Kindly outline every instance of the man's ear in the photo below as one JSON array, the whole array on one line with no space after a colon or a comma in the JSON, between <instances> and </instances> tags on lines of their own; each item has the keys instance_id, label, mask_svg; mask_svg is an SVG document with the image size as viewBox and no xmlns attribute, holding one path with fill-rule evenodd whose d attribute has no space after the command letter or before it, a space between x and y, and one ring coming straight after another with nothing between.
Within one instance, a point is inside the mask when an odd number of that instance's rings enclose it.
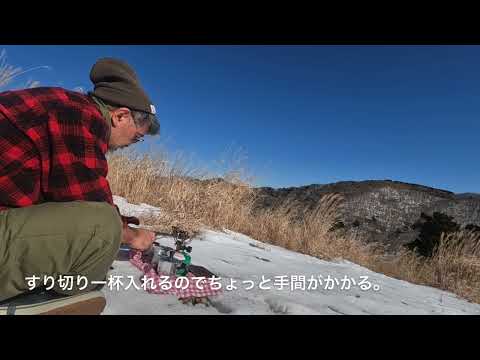
<instances>
[{"instance_id":1,"label":"man's ear","mask_svg":"<svg viewBox=\"0 0 480 360\"><path fill-rule=\"evenodd\" d=\"M128 108L122 107L123 108L118 108L112 111L111 112L111 118L112 126L115 127L119 127L128 122L128 115L130 114L130 110Z\"/></svg>"}]
</instances>

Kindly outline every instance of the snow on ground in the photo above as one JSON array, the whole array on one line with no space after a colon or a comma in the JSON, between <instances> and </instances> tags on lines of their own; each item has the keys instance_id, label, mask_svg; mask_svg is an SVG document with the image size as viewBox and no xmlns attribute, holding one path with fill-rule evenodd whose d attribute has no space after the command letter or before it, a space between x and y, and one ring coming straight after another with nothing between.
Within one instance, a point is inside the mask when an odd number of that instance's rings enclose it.
<instances>
[{"instance_id":1,"label":"snow on ground","mask_svg":"<svg viewBox=\"0 0 480 360\"><path fill-rule=\"evenodd\" d=\"M454 294L429 287L416 285L379 274L347 261L329 262L257 241L241 234L230 231L219 232L206 229L192 241L192 263L206 267L220 277L223 294L212 298L213 306L207 307L203 305L184 305L171 295L149 294L140 287L141 272L127 261L118 260L113 263L110 275L119 276L124 284L118 289L105 286L103 290L107 298L107 306L103 314L197 314L259 314L399 314L480 314L480 305L468 302L459 298ZM161 211L146 204L134 205L117 196L114 200L124 215L139 215L143 212ZM174 242L172 237L158 237L157 241L164 245L173 246ZM362 280L372 287L364 291L359 285ZM227 290L227 285L233 283L236 289ZM127 289L132 278L136 282ZM304 275L305 283L301 282Z\"/></svg>"}]
</instances>

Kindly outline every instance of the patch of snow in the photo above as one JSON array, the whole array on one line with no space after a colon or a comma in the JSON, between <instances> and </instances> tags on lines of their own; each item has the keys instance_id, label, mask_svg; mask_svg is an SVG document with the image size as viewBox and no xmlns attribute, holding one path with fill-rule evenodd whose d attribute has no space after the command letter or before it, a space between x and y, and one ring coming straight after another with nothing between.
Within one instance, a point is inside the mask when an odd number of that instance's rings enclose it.
<instances>
[{"instance_id":1,"label":"patch of snow","mask_svg":"<svg viewBox=\"0 0 480 360\"><path fill-rule=\"evenodd\" d=\"M325 315L356 314L480 314L480 305L459 298L454 294L430 287L417 285L385 276L348 261L329 262L258 241L242 234L227 230L221 232L204 229L192 242L192 263L206 267L221 278L223 294L212 298L213 307L186 305L179 302L174 296L149 294L140 287L140 278L142 273L127 261L115 261L109 275L120 276L125 285L118 290L105 286L103 290L107 299L107 306L103 314L230 314L321 314ZM145 205L131 205L123 198L115 197L115 201L123 214L131 216L150 211L160 211L160 209ZM174 246L174 238L159 236L156 240L164 245ZM363 278L373 286L368 290L362 290L358 285ZM226 287L232 282L237 289L228 291ZM287 281L284 287L279 286L281 278ZM133 285L126 289L132 278L138 289ZM347 278L350 282L350 289L346 288L348 283ZM295 288L295 284L300 284L301 288ZM352 279L358 284L353 286ZM249 291L252 281L254 286ZM321 286L318 280L322 280Z\"/></svg>"}]
</instances>

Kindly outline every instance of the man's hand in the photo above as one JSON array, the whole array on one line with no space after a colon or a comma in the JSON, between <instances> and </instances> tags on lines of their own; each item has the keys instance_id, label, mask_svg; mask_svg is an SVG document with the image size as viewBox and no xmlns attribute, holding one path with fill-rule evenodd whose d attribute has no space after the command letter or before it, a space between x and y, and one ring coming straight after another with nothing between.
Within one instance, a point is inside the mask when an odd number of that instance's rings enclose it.
<instances>
[{"instance_id":1,"label":"man's hand","mask_svg":"<svg viewBox=\"0 0 480 360\"><path fill-rule=\"evenodd\" d=\"M139 250L144 251L150 248L155 239L155 233L144 229L139 229L127 227L123 232L123 243L127 244L131 248Z\"/></svg>"}]
</instances>

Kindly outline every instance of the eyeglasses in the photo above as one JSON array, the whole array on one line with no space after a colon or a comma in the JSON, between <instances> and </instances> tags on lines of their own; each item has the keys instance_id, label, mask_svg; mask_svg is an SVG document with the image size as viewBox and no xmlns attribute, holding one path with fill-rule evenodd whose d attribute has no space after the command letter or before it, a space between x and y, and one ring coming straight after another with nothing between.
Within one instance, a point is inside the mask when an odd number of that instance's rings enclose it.
<instances>
[{"instance_id":1,"label":"eyeglasses","mask_svg":"<svg viewBox=\"0 0 480 360\"><path fill-rule=\"evenodd\" d=\"M143 137L145 135L137 132L136 132L135 136L132 141L134 143L138 142L142 142L144 141Z\"/></svg>"},{"instance_id":2,"label":"eyeglasses","mask_svg":"<svg viewBox=\"0 0 480 360\"><path fill-rule=\"evenodd\" d=\"M144 140L143 138L145 134L139 133L141 132L136 131L134 138L133 137L132 143L143 142ZM133 124L134 124L135 128L138 129L137 125L134 120L132 115L130 114L131 119Z\"/></svg>"}]
</instances>

